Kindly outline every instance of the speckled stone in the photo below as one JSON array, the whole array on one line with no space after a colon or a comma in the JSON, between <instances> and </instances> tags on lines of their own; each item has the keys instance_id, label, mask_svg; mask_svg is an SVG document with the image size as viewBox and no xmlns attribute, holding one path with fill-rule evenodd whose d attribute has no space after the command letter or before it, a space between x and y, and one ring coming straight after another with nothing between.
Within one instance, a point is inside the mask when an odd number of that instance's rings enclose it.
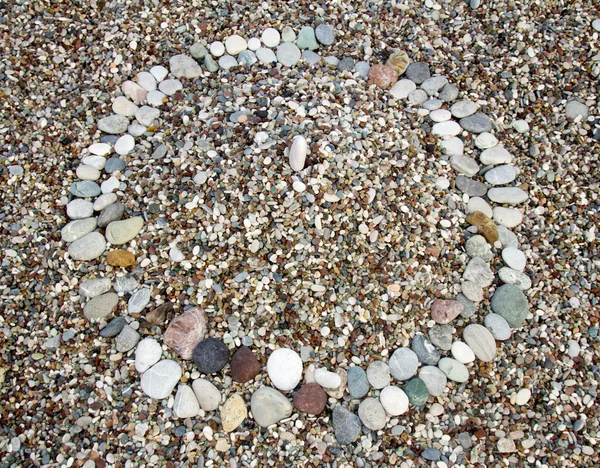
<instances>
[{"instance_id":1,"label":"speckled stone","mask_svg":"<svg viewBox=\"0 0 600 468\"><path fill-rule=\"evenodd\" d=\"M230 396L223 405L220 411L222 425L225 432L232 432L240 426L246 418L248 413L246 405L241 395L236 393Z\"/></svg>"},{"instance_id":2,"label":"speckled stone","mask_svg":"<svg viewBox=\"0 0 600 468\"><path fill-rule=\"evenodd\" d=\"M359 399L365 396L369 391L370 387L366 372L362 368L357 366L352 366L348 371L348 390L353 399Z\"/></svg>"},{"instance_id":3,"label":"speckled stone","mask_svg":"<svg viewBox=\"0 0 600 468\"><path fill-rule=\"evenodd\" d=\"M491 362L495 359L496 353L496 344L493 334L485 327L478 324L470 324L463 330L463 338L465 342L473 351L477 357L479 359L485 362Z\"/></svg>"},{"instance_id":4,"label":"speckled stone","mask_svg":"<svg viewBox=\"0 0 600 468\"><path fill-rule=\"evenodd\" d=\"M411 404L418 407L425 405L429 396L428 390L426 384L421 378L415 378L410 380L403 389L408 397Z\"/></svg>"},{"instance_id":5,"label":"speckled stone","mask_svg":"<svg viewBox=\"0 0 600 468\"><path fill-rule=\"evenodd\" d=\"M362 427L362 425L359 417L341 405L337 405L333 410L332 421L335 435L337 442L341 445L346 445L350 444L356 440L360 434Z\"/></svg>"},{"instance_id":6,"label":"speckled stone","mask_svg":"<svg viewBox=\"0 0 600 468\"><path fill-rule=\"evenodd\" d=\"M245 346L241 346L234 354L231 361L231 376L234 381L240 383L244 383L253 380L260 371L261 369L261 365L256 357L249 348Z\"/></svg>"},{"instance_id":7,"label":"speckled stone","mask_svg":"<svg viewBox=\"0 0 600 468\"><path fill-rule=\"evenodd\" d=\"M193 351L193 359L200 372L204 374L213 374L220 371L227 364L229 357L229 353L225 344L221 341L215 338L207 338L207 339L200 341Z\"/></svg>"},{"instance_id":8,"label":"speckled stone","mask_svg":"<svg viewBox=\"0 0 600 468\"><path fill-rule=\"evenodd\" d=\"M368 78L369 84L374 84L379 87L385 89L389 89L396 83L398 79L398 75L391 67L384 65L376 64L371 67L369 71Z\"/></svg>"}]
</instances>

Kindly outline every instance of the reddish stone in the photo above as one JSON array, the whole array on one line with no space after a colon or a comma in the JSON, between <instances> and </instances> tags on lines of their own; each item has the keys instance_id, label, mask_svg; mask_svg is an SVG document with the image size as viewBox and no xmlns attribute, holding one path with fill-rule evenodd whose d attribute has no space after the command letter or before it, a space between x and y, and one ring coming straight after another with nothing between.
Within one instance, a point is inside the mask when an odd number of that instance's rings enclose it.
<instances>
[{"instance_id":1,"label":"reddish stone","mask_svg":"<svg viewBox=\"0 0 600 468\"><path fill-rule=\"evenodd\" d=\"M169 318L172 313L174 309L172 302L167 302L155 308L151 311L147 313L145 317L146 321L153 325L160 325L164 324L165 320Z\"/></svg>"},{"instance_id":2,"label":"reddish stone","mask_svg":"<svg viewBox=\"0 0 600 468\"><path fill-rule=\"evenodd\" d=\"M327 395L320 385L316 383L309 383L301 387L299 391L295 393L293 400L294 407L299 411L314 415L322 413L325 408L327 401Z\"/></svg>"},{"instance_id":3,"label":"reddish stone","mask_svg":"<svg viewBox=\"0 0 600 468\"><path fill-rule=\"evenodd\" d=\"M451 300L445 300L437 299L432 305L431 310L431 314L432 318L436 323L441 324L447 324L459 315L463 310L463 304L457 301Z\"/></svg>"},{"instance_id":4,"label":"reddish stone","mask_svg":"<svg viewBox=\"0 0 600 468\"><path fill-rule=\"evenodd\" d=\"M178 354L183 360L191 360L194 350L205 334L207 330L207 318L203 309L199 307L194 307L186 311L182 314L171 321L163 337L164 342Z\"/></svg>"},{"instance_id":5,"label":"reddish stone","mask_svg":"<svg viewBox=\"0 0 600 468\"><path fill-rule=\"evenodd\" d=\"M261 366L258 360L249 348L245 346L242 346L236 351L231 360L231 376L234 381L240 383L244 383L253 380L256 375L260 372Z\"/></svg>"},{"instance_id":6,"label":"reddish stone","mask_svg":"<svg viewBox=\"0 0 600 468\"><path fill-rule=\"evenodd\" d=\"M368 80L369 84L374 84L381 88L385 89L389 89L397 82L398 78L398 73L392 68L390 66L378 64L371 67L368 76Z\"/></svg>"}]
</instances>

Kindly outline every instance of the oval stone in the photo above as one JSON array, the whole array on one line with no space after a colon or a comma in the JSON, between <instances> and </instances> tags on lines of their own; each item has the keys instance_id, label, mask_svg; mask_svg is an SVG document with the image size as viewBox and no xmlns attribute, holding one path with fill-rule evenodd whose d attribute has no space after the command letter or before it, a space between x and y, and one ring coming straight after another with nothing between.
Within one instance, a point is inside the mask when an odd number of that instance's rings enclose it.
<instances>
[{"instance_id":1,"label":"oval stone","mask_svg":"<svg viewBox=\"0 0 600 468\"><path fill-rule=\"evenodd\" d=\"M203 309L199 307L194 307L187 310L171 321L163 337L164 343L176 352L182 359L187 360L191 359L195 348L205 335L207 328L207 318ZM166 307L173 308L170 302ZM160 321L154 324L159 324L163 322L164 318Z\"/></svg>"},{"instance_id":2,"label":"oval stone","mask_svg":"<svg viewBox=\"0 0 600 468\"><path fill-rule=\"evenodd\" d=\"M497 314L493 313L489 313L485 318L484 323L485 327L489 330L495 339L500 341L504 341L509 339L511 335L511 330L510 326L506 320L501 316Z\"/></svg>"},{"instance_id":3,"label":"oval stone","mask_svg":"<svg viewBox=\"0 0 600 468\"><path fill-rule=\"evenodd\" d=\"M404 391L398 387L394 386L388 386L382 390L379 397L381 403L387 414L394 416L403 415L408 409L409 405L409 401L408 397Z\"/></svg>"},{"instance_id":4,"label":"oval stone","mask_svg":"<svg viewBox=\"0 0 600 468\"><path fill-rule=\"evenodd\" d=\"M490 331L482 325L476 324L470 324L464 329L463 334L464 341L473 351L477 358L485 362L491 362L495 359L496 353L496 343L494 337Z\"/></svg>"},{"instance_id":5,"label":"oval stone","mask_svg":"<svg viewBox=\"0 0 600 468\"><path fill-rule=\"evenodd\" d=\"M485 165L489 165L510 164L512 161L512 155L501 145L497 145L486 149L481 153L480 157L480 161Z\"/></svg>"},{"instance_id":6,"label":"oval stone","mask_svg":"<svg viewBox=\"0 0 600 468\"><path fill-rule=\"evenodd\" d=\"M244 383L253 380L260 371L261 366L257 358L247 346L241 346L234 354L231 361L231 376L234 381L240 383Z\"/></svg>"},{"instance_id":7,"label":"oval stone","mask_svg":"<svg viewBox=\"0 0 600 468\"><path fill-rule=\"evenodd\" d=\"M521 223L523 218L523 214L516 209L512 208L498 207L499 206L493 208L493 217L494 221L508 228L512 228L515 227Z\"/></svg>"},{"instance_id":8,"label":"oval stone","mask_svg":"<svg viewBox=\"0 0 600 468\"><path fill-rule=\"evenodd\" d=\"M167 398L171 393L181 378L182 372L180 365L176 362L172 360L162 360L150 368L142 375L141 382L142 391L151 398L159 400Z\"/></svg>"},{"instance_id":9,"label":"oval stone","mask_svg":"<svg viewBox=\"0 0 600 468\"><path fill-rule=\"evenodd\" d=\"M527 298L517 286L510 284L504 284L497 289L491 300L491 307L494 312L505 318L510 325L514 328L520 327L527 316L529 311L529 304Z\"/></svg>"},{"instance_id":10,"label":"oval stone","mask_svg":"<svg viewBox=\"0 0 600 468\"><path fill-rule=\"evenodd\" d=\"M333 411L332 420L335 435L337 442L341 445L348 445L355 441L360 434L362 427L362 425L359 417L341 405L336 405Z\"/></svg>"},{"instance_id":11,"label":"oval stone","mask_svg":"<svg viewBox=\"0 0 600 468\"><path fill-rule=\"evenodd\" d=\"M429 395L427 387L425 383L422 379L418 378L414 378L408 382L404 388L404 390L408 397L411 404L419 407L424 405L427 401Z\"/></svg>"},{"instance_id":12,"label":"oval stone","mask_svg":"<svg viewBox=\"0 0 600 468\"><path fill-rule=\"evenodd\" d=\"M69 243L81 238L94 231L96 227L97 223L97 219L91 217L89 218L81 219L73 221L64 226L61 231L61 237L62 241Z\"/></svg>"},{"instance_id":13,"label":"oval stone","mask_svg":"<svg viewBox=\"0 0 600 468\"><path fill-rule=\"evenodd\" d=\"M95 259L101 256L104 252L106 248L106 241L103 235L95 231L88 234L76 240L69 245L68 252L70 257L74 260L87 261Z\"/></svg>"},{"instance_id":14,"label":"oval stone","mask_svg":"<svg viewBox=\"0 0 600 468\"><path fill-rule=\"evenodd\" d=\"M192 418L198 415L200 409L199 404L192 389L187 384L180 384L175 397L173 407L173 413L178 418Z\"/></svg>"},{"instance_id":15,"label":"oval stone","mask_svg":"<svg viewBox=\"0 0 600 468\"><path fill-rule=\"evenodd\" d=\"M457 317L461 313L463 309L463 305L457 301L451 300L442 300L438 299L433 302L431 309L431 316L434 321L439 324L448 324Z\"/></svg>"},{"instance_id":16,"label":"oval stone","mask_svg":"<svg viewBox=\"0 0 600 468\"><path fill-rule=\"evenodd\" d=\"M419 377L425 384L427 388L429 394L433 396L440 396L444 393L447 383L447 378L445 374L438 367L432 366L424 366L419 373Z\"/></svg>"},{"instance_id":17,"label":"oval stone","mask_svg":"<svg viewBox=\"0 0 600 468\"><path fill-rule=\"evenodd\" d=\"M126 220L110 222L106 228L106 238L112 245L121 245L126 243L133 239L138 234L142 228L144 223L142 217L134 217Z\"/></svg>"},{"instance_id":18,"label":"oval stone","mask_svg":"<svg viewBox=\"0 0 600 468\"><path fill-rule=\"evenodd\" d=\"M162 353L162 347L153 337L149 337L140 341L136 349L135 358L135 365L136 369L139 373L143 373L160 360Z\"/></svg>"},{"instance_id":19,"label":"oval stone","mask_svg":"<svg viewBox=\"0 0 600 468\"><path fill-rule=\"evenodd\" d=\"M383 429L385 426L387 418L385 410L379 400L374 398L367 398L361 402L359 406L358 413L359 417L364 425L371 430L376 431Z\"/></svg>"},{"instance_id":20,"label":"oval stone","mask_svg":"<svg viewBox=\"0 0 600 468\"><path fill-rule=\"evenodd\" d=\"M502 250L502 257L505 263L511 268L518 271L523 271L526 265L526 258L524 253L520 250L514 247L507 247Z\"/></svg>"},{"instance_id":21,"label":"oval stone","mask_svg":"<svg viewBox=\"0 0 600 468\"><path fill-rule=\"evenodd\" d=\"M498 275L501 281L507 284L512 284L518 287L522 290L526 290L532 287L532 282L530 278L525 273L506 267L504 267L499 270Z\"/></svg>"},{"instance_id":22,"label":"oval stone","mask_svg":"<svg viewBox=\"0 0 600 468\"><path fill-rule=\"evenodd\" d=\"M442 358L438 364L438 366L449 379L456 382L462 383L467 381L469 376L469 372L465 365L454 359L450 358Z\"/></svg>"},{"instance_id":23,"label":"oval stone","mask_svg":"<svg viewBox=\"0 0 600 468\"><path fill-rule=\"evenodd\" d=\"M247 410L245 402L241 395L236 393L228 398L225 402L220 411L223 430L227 432L232 432L240 426L247 417Z\"/></svg>"},{"instance_id":24,"label":"oval stone","mask_svg":"<svg viewBox=\"0 0 600 468\"><path fill-rule=\"evenodd\" d=\"M352 366L348 371L348 379L347 383L349 392L353 399L359 399L365 396L370 390L370 386L368 381L366 372L361 368L357 366Z\"/></svg>"},{"instance_id":25,"label":"oval stone","mask_svg":"<svg viewBox=\"0 0 600 468\"><path fill-rule=\"evenodd\" d=\"M217 409L221 401L221 395L216 386L206 379L196 379L192 384L192 388L200 405L201 409L207 412L213 411Z\"/></svg>"},{"instance_id":26,"label":"oval stone","mask_svg":"<svg viewBox=\"0 0 600 468\"><path fill-rule=\"evenodd\" d=\"M475 355L472 349L465 343L461 341L455 341L452 345L451 351L454 358L461 363L466 364L475 361Z\"/></svg>"},{"instance_id":27,"label":"oval stone","mask_svg":"<svg viewBox=\"0 0 600 468\"><path fill-rule=\"evenodd\" d=\"M389 361L389 366L392 376L396 379L401 381L408 380L416 374L419 363L417 355L409 348L404 347L396 350L392 355Z\"/></svg>"},{"instance_id":28,"label":"oval stone","mask_svg":"<svg viewBox=\"0 0 600 468\"><path fill-rule=\"evenodd\" d=\"M515 180L518 172L516 168L512 166L506 165L500 165L486 172L484 177L487 182L492 185L503 185L508 184Z\"/></svg>"},{"instance_id":29,"label":"oval stone","mask_svg":"<svg viewBox=\"0 0 600 468\"><path fill-rule=\"evenodd\" d=\"M497 188L491 188L487 193L488 198L493 201L497 203L507 204L514 205L519 204L525 202L528 198L528 194L523 190L517 187L501 187Z\"/></svg>"},{"instance_id":30,"label":"oval stone","mask_svg":"<svg viewBox=\"0 0 600 468\"><path fill-rule=\"evenodd\" d=\"M316 383L309 383L302 386L299 391L294 394L293 404L297 410L308 414L317 415L321 414L324 410L327 402L327 395L320 385Z\"/></svg>"},{"instance_id":31,"label":"oval stone","mask_svg":"<svg viewBox=\"0 0 600 468\"><path fill-rule=\"evenodd\" d=\"M193 355L193 360L201 374L212 374L220 371L228 363L229 353L227 347L223 342L215 338L207 338L207 339L200 341L194 350Z\"/></svg>"},{"instance_id":32,"label":"oval stone","mask_svg":"<svg viewBox=\"0 0 600 468\"><path fill-rule=\"evenodd\" d=\"M303 136L299 135L293 138L294 139L291 147L289 151L289 163L292 170L296 171L300 171L304 169L305 162L308 149L307 142Z\"/></svg>"},{"instance_id":33,"label":"oval stone","mask_svg":"<svg viewBox=\"0 0 600 468\"><path fill-rule=\"evenodd\" d=\"M84 307L84 315L87 319L92 320L102 319L112 313L119 301L117 294L110 292L96 296L97 297L92 298Z\"/></svg>"},{"instance_id":34,"label":"oval stone","mask_svg":"<svg viewBox=\"0 0 600 468\"><path fill-rule=\"evenodd\" d=\"M285 348L281 348L274 351L270 356L267 362L267 372L271 381L274 386L283 391L289 391L294 389L298 384L302 377L303 365L300 356L293 350Z\"/></svg>"},{"instance_id":35,"label":"oval stone","mask_svg":"<svg viewBox=\"0 0 600 468\"><path fill-rule=\"evenodd\" d=\"M251 411L256 423L262 427L267 427L280 421L290 416L293 409L292 405L285 396L276 390L270 387L263 386L254 392L251 398Z\"/></svg>"},{"instance_id":36,"label":"oval stone","mask_svg":"<svg viewBox=\"0 0 600 468\"><path fill-rule=\"evenodd\" d=\"M97 125L99 130L105 133L110 134L122 134L126 132L129 124L128 118L122 115L114 114L99 120Z\"/></svg>"}]
</instances>

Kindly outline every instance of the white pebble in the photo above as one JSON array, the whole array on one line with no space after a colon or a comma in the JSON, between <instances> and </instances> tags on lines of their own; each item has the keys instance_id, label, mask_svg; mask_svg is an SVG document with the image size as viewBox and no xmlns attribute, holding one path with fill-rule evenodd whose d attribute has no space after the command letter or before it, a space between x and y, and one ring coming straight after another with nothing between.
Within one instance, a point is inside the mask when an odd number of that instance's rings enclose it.
<instances>
[{"instance_id":1,"label":"white pebble","mask_svg":"<svg viewBox=\"0 0 600 468\"><path fill-rule=\"evenodd\" d=\"M218 41L216 41L210 44L210 50L211 54L215 57L219 57L222 56L225 52L225 46L222 42Z\"/></svg>"}]
</instances>

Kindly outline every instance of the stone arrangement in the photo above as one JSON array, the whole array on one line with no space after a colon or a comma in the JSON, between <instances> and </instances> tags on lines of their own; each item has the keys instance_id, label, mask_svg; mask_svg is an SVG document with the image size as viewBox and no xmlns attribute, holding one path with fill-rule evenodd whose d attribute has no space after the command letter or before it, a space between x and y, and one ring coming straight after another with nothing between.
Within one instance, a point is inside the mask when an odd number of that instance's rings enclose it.
<instances>
[{"instance_id":1,"label":"stone arrangement","mask_svg":"<svg viewBox=\"0 0 600 468\"><path fill-rule=\"evenodd\" d=\"M528 200L528 193L516 185L520 169L513 164L513 156L498 142L494 120L479 111L479 103L459 98L459 89L443 76L432 76L428 63L412 63L405 51L393 51L384 65L355 62L350 58L322 57L314 51L334 43L335 31L325 23L314 28L307 26L298 31L269 28L248 41L236 34L206 46L195 43L189 55L181 54L171 57L168 69L159 65L138 73L135 80L124 82L112 106L114 114L100 119L96 128L110 137L87 148L76 171L78 179L69 189L73 197L65 209L71 221L60 231L72 261L84 262L99 259L108 250L105 263L123 269L135 265L134 255L126 248L145 228L143 216L126 217L126 207L115 194L122 187L118 175L128 167L125 158L148 132L155 130L162 116L161 106L184 88L184 82L237 66L249 67L278 63L283 67L308 66L323 61L372 85L388 90L389 97L415 109L417 114L428 118L440 149L457 175L453 182L440 176L435 185L443 191L453 185L467 201L467 228L473 235L466 241L466 251L470 260L462 274L461 295L434 300L428 313L434 322L428 336L414 335L410 346L396 348L386 360L373 360L366 370L358 366L328 370L327 365L304 367L304 358L296 350L283 347L271 352L265 365L270 384L256 390L249 401L253 420L264 428L291 416L294 409L308 415L320 415L332 399L340 402L331 406L333 427L338 444L350 444L358 438L362 425L376 432L385 428L389 418L426 405L430 396L442 396L449 382L466 383L473 371L466 366L476 360L494 362L498 343L510 339L512 329L523 326L530 311L524 291L532 286L526 273L527 259L511 229L519 226L524 214L517 208ZM222 340L208 335L210 321L201 307L191 307L171 320L161 339L180 360L192 360L204 378L196 378L190 385L180 382L183 371L177 360L165 358L162 345L154 338L141 339L140 332L130 325L129 315L143 313L154 297L150 287L142 286L133 275L112 279L105 277L90 278L80 284L80 294L88 299L82 312L89 321L109 321L99 332L103 338L113 338L118 352L135 354L135 368L141 375L141 389L148 397L159 400L169 398L175 390L173 413L177 418L193 418L201 412L219 411L224 432L234 431L250 416L243 397L236 393L223 402L219 391L209 378L230 364L232 380L241 384L251 381L264 369L252 348L243 345L232 352ZM307 164L308 144L306 136L296 135L287 153L290 169L301 174ZM499 250L505 266L497 272L501 283L491 298L491 311L481 318L476 309L496 279L490 264L493 258L492 247ZM173 306L166 302L145 315L147 322L160 327L172 313ZM479 161L464 154L463 134L469 134L480 151ZM127 313L109 320L119 302L118 292L128 295ZM472 320L459 337L454 336L452 322L459 316ZM517 394L517 404L524 406L532 396L531 389L524 388ZM357 414L341 402L346 393L359 402ZM175 244L170 251L171 261L181 261L183 254ZM517 132L527 132L527 123L519 120L512 125ZM307 187L301 180L295 180L292 188L301 194ZM567 108L567 113L582 115L576 102ZM270 136L260 131L254 138L260 145ZM245 113L231 115L232 122L245 122ZM201 171L193 181L202 183L206 176ZM373 389L378 390L378 398L368 396ZM329 195L328 202L336 203L336 195ZM474 8L480 4L472 0L469 4Z\"/></svg>"}]
</instances>

